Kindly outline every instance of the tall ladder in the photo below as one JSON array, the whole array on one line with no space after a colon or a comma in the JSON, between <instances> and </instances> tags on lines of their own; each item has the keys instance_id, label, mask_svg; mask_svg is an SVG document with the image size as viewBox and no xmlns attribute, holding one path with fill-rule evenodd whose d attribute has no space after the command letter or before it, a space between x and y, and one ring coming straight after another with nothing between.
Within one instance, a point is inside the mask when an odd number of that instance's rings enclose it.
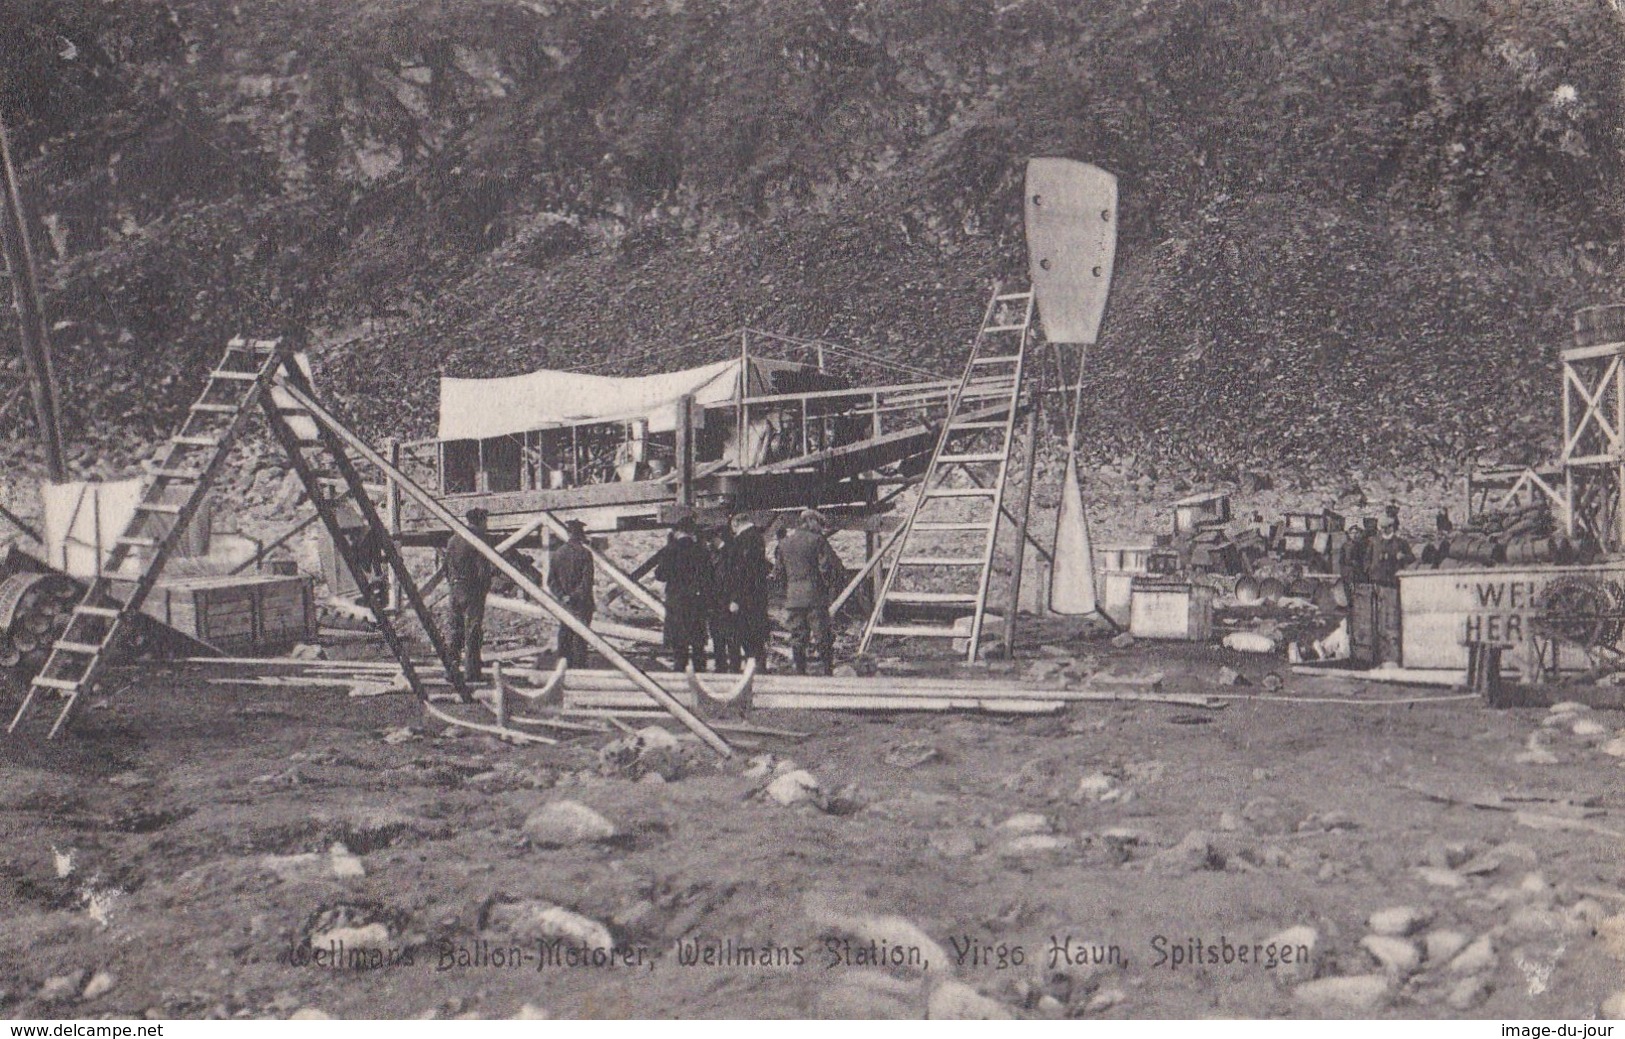
<instances>
[{"instance_id":1,"label":"tall ladder","mask_svg":"<svg viewBox=\"0 0 1625 1039\"><path fill-rule=\"evenodd\" d=\"M68 624L26 694L7 731L15 732L37 696L55 693L65 701L47 737L53 739L67 723L82 692L90 687L120 638L160 578L165 565L202 504L219 469L286 353L279 340L232 339L186 418L151 471L152 478L127 525L69 617ZM118 593L117 584L131 579L119 573L137 551L150 551L126 596Z\"/></svg>"},{"instance_id":2,"label":"tall ladder","mask_svg":"<svg viewBox=\"0 0 1625 1039\"><path fill-rule=\"evenodd\" d=\"M960 383L951 399L939 438L898 544L897 553L863 632L859 653L866 652L876 636L968 639L967 662L977 659L1009 466L1014 446L1014 425L1020 402L1027 350L1033 332L1034 298L1031 291L1007 293L995 286ZM969 632L954 626L956 619L971 617Z\"/></svg>"}]
</instances>

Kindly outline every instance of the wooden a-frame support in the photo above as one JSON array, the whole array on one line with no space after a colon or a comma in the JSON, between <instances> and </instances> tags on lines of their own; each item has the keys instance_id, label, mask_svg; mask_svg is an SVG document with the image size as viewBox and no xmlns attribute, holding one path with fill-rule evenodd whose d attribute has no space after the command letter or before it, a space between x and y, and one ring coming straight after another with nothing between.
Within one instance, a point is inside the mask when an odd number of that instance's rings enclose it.
<instances>
[{"instance_id":1,"label":"wooden a-frame support","mask_svg":"<svg viewBox=\"0 0 1625 1039\"><path fill-rule=\"evenodd\" d=\"M323 441L353 488L361 482L343 448L347 448L379 471L457 537L474 547L482 556L563 625L582 637L589 645L723 758L733 754L728 742L515 565L463 523L437 499L371 447L314 399L302 374L287 365L276 387L297 405L299 414L308 415L321 430ZM432 640L439 638L392 540L385 536L386 551ZM266 408L274 424L281 423L279 435L297 458L299 444L277 408ZM364 518L373 530L388 534L366 495L359 494ZM381 605L367 590L363 593L383 629ZM406 673L410 666L403 647L391 641ZM338 533L335 514L329 528L339 546L345 543ZM307 470L300 475L315 492L315 475ZM450 674L456 673L451 661L441 656Z\"/></svg>"},{"instance_id":2,"label":"wooden a-frame support","mask_svg":"<svg viewBox=\"0 0 1625 1039\"><path fill-rule=\"evenodd\" d=\"M347 485L349 497L353 500L370 530L377 532L387 531L360 477L333 431L320 421L315 422L319 437L315 443L301 442L272 393L260 398L268 425L302 481L337 550L352 573L364 573L364 563L339 522L333 501L328 500L315 470L303 450L316 445L325 450ZM416 614L449 681L461 701L472 702L472 694L439 631L395 542L386 535L379 539L384 546L387 559L399 585ZM402 669L403 677L421 701L428 702L427 690L417 674L409 652L390 619L386 604L370 581L357 580L361 596ZM298 366L284 361L278 380L285 390L297 385L308 390L308 383Z\"/></svg>"}]
</instances>

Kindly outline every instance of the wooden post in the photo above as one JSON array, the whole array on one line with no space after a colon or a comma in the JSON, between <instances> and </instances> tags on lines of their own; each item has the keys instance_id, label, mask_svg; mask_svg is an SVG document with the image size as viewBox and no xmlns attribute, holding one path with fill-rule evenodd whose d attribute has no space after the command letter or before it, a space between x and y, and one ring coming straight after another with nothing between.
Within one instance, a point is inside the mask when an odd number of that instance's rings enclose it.
<instances>
[{"instance_id":1,"label":"wooden post","mask_svg":"<svg viewBox=\"0 0 1625 1039\"><path fill-rule=\"evenodd\" d=\"M679 505L688 506L692 504L693 457L694 453L694 399L692 395L684 395L678 400L675 433L676 474L677 478L676 499Z\"/></svg>"},{"instance_id":2,"label":"wooden post","mask_svg":"<svg viewBox=\"0 0 1625 1039\"><path fill-rule=\"evenodd\" d=\"M1038 398L1035 394L1027 415L1024 433L1027 441L1024 465L1025 481L1020 508L1017 518L1017 537L1003 635L1003 640L1006 659L1012 659L1016 621L1019 609L1022 578L1035 473L1038 426Z\"/></svg>"},{"instance_id":3,"label":"wooden post","mask_svg":"<svg viewBox=\"0 0 1625 1039\"><path fill-rule=\"evenodd\" d=\"M748 415L745 400L749 392L749 379L748 328L741 331L740 368L738 383L738 400L736 414L736 442L737 446L736 465L742 472L746 467L747 433L747 421Z\"/></svg>"},{"instance_id":4,"label":"wooden post","mask_svg":"<svg viewBox=\"0 0 1625 1039\"><path fill-rule=\"evenodd\" d=\"M17 174L12 159L7 128L0 114L0 176L4 181L4 197L0 215L0 244L13 286L13 301L18 314L20 342L46 462L48 478L53 483L67 482L68 474L62 444L57 395L46 320L36 261L31 245Z\"/></svg>"},{"instance_id":5,"label":"wooden post","mask_svg":"<svg viewBox=\"0 0 1625 1039\"><path fill-rule=\"evenodd\" d=\"M391 540L399 544L401 531L401 498L398 486L393 480L386 480L385 520ZM387 573L387 609L398 612L402 605L402 591L398 576L391 567ZM398 439L392 437L385 440L385 453L392 465L399 470L401 464L401 447Z\"/></svg>"}]
</instances>

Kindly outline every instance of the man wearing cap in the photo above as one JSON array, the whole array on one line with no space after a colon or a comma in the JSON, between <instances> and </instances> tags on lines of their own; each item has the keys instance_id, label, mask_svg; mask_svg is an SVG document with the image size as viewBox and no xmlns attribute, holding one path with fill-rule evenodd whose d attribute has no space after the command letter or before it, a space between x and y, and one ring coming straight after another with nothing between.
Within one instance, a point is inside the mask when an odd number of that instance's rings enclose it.
<instances>
[{"instance_id":1,"label":"man wearing cap","mask_svg":"<svg viewBox=\"0 0 1625 1039\"><path fill-rule=\"evenodd\" d=\"M768 597L771 567L766 556L765 536L747 513L733 515L731 522L733 537L727 542L718 568L726 593L735 642L743 659L756 659L758 670L765 670L768 664L766 649L769 634Z\"/></svg>"},{"instance_id":2,"label":"man wearing cap","mask_svg":"<svg viewBox=\"0 0 1625 1039\"><path fill-rule=\"evenodd\" d=\"M830 586L832 576L842 572L842 565L823 533L823 516L809 508L801 514L799 524L779 543L776 565L785 582L786 626L791 634L794 664L798 675L807 673L810 641L817 644L822 674L832 673L833 637L828 611L834 591Z\"/></svg>"},{"instance_id":3,"label":"man wearing cap","mask_svg":"<svg viewBox=\"0 0 1625 1039\"><path fill-rule=\"evenodd\" d=\"M548 590L576 617L589 625L595 611L594 586L595 565L591 552L586 543L585 526L580 520L567 521L568 540L554 551L549 567ZM566 625L560 624L557 654L572 668L584 668L589 660L589 650L586 640Z\"/></svg>"},{"instance_id":4,"label":"man wearing cap","mask_svg":"<svg viewBox=\"0 0 1625 1039\"><path fill-rule=\"evenodd\" d=\"M654 577L666 585L665 605L664 642L673 655L675 669L682 672L692 664L695 671L706 670L706 611L714 577L709 550L696 539L697 526L691 518L685 517L676 524L667 543L658 554Z\"/></svg>"},{"instance_id":5,"label":"man wearing cap","mask_svg":"<svg viewBox=\"0 0 1625 1039\"><path fill-rule=\"evenodd\" d=\"M455 663L460 660L465 681L482 680L483 616L492 578L493 569L490 562L472 543L453 536L446 552L445 570L450 592L450 651ZM476 536L485 539L487 511L476 507L468 510L465 516L467 525Z\"/></svg>"}]
</instances>

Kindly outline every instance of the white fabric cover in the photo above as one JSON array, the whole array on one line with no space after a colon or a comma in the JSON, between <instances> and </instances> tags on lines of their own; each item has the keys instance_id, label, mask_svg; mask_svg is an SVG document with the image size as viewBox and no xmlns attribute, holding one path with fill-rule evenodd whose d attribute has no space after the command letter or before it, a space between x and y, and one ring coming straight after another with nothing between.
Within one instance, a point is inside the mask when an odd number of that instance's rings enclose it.
<instances>
[{"instance_id":1,"label":"white fabric cover","mask_svg":"<svg viewBox=\"0 0 1625 1039\"><path fill-rule=\"evenodd\" d=\"M1051 576L1050 607L1052 612L1063 615L1088 615L1097 612L1097 604L1092 550L1075 454L1069 456L1058 510Z\"/></svg>"},{"instance_id":2,"label":"white fabric cover","mask_svg":"<svg viewBox=\"0 0 1625 1039\"><path fill-rule=\"evenodd\" d=\"M44 514L43 521L47 561L74 576L94 577L112 549L116 538L124 532L142 495L146 481L143 477L115 482L69 482L60 484L42 483L40 488Z\"/></svg>"},{"instance_id":3,"label":"white fabric cover","mask_svg":"<svg viewBox=\"0 0 1625 1039\"><path fill-rule=\"evenodd\" d=\"M584 422L620 422L646 418L651 433L675 430L678 400L691 394L699 405L715 404L735 399L741 361L730 359L698 368L641 377L615 377L545 370L512 377L489 379L441 378L438 438L442 440L480 439Z\"/></svg>"}]
</instances>

